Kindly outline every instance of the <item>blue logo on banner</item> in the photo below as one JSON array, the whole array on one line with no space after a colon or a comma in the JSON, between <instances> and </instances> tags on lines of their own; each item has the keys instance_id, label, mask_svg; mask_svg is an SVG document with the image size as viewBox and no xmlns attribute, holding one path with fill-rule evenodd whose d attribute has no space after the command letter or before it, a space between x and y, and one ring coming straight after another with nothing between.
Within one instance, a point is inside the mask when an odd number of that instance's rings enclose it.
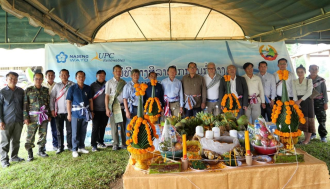
<instances>
[{"instance_id":1,"label":"blue logo on banner","mask_svg":"<svg viewBox=\"0 0 330 189\"><path fill-rule=\"evenodd\" d=\"M57 56L56 54L57 63L65 63L67 58L68 58L68 54L67 56L64 52L60 52Z\"/></svg>"}]
</instances>

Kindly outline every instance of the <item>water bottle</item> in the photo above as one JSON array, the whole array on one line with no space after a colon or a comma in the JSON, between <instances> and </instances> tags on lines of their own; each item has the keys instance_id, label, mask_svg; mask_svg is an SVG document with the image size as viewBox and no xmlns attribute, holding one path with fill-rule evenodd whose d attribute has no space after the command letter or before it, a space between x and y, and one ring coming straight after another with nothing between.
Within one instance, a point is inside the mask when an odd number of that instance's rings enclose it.
<instances>
[{"instance_id":1,"label":"water bottle","mask_svg":"<svg viewBox=\"0 0 330 189\"><path fill-rule=\"evenodd\" d=\"M260 134L260 125L258 120L256 119L254 124L255 134Z\"/></svg>"},{"instance_id":2,"label":"water bottle","mask_svg":"<svg viewBox=\"0 0 330 189\"><path fill-rule=\"evenodd\" d=\"M215 107L215 115L213 116L216 116L220 114L219 108L217 104Z\"/></svg>"},{"instance_id":3,"label":"water bottle","mask_svg":"<svg viewBox=\"0 0 330 189\"><path fill-rule=\"evenodd\" d=\"M204 110L204 113L208 113L208 107L206 106Z\"/></svg>"}]
</instances>

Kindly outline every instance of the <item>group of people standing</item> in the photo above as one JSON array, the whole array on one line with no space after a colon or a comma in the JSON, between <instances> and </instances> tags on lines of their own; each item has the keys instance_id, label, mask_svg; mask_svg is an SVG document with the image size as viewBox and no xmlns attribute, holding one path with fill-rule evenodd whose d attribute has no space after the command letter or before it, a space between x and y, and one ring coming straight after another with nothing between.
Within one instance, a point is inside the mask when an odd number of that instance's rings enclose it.
<instances>
[{"instance_id":1,"label":"group of people standing","mask_svg":"<svg viewBox=\"0 0 330 189\"><path fill-rule=\"evenodd\" d=\"M2 166L7 168L10 164L8 154L11 147L11 161L25 161L18 156L20 138L24 122L27 126L27 135L25 147L28 152L28 161L32 161L35 136L38 130L39 138L37 144L39 146L38 155L43 158L48 156L45 149L47 130L47 126L50 121L53 148L58 155L64 151L64 125L66 129L67 148L72 151L72 157L78 157L80 153L90 153L85 148L85 141L88 121L93 121L91 144L93 153L100 148L107 148L103 140L106 127L110 118L111 131L113 139L113 150L126 149L126 128L131 119L137 114L138 98L135 94L134 84L139 83L140 71L134 68L131 73L131 81L127 82L121 78L123 68L117 64L113 68L113 78L106 81L106 72L100 69L96 74L96 81L89 86L84 83L86 76L82 70L75 73L76 84L69 80L69 70L61 69L60 74L61 83L54 82L55 74L54 70L47 70L45 74L45 83L43 73L36 73L33 77L34 85L29 87L25 91L17 86L18 74L10 71L6 76L7 86L0 91L0 128L1 132L0 151ZM163 109L162 113L166 116L183 114L185 116L195 116L199 112L207 108L208 112L215 113L216 109L223 109L219 103L228 90L224 78L216 72L215 64L211 62L207 65L207 74L203 76L198 75L196 63L190 62L187 68L189 73L180 80L176 78L177 70L174 65L167 68L168 77L155 85L155 96L159 98ZM237 68L233 65L227 66L227 72L230 77L230 91L237 96L242 108L237 116L245 114L254 121L260 115L270 120L273 105L276 100L281 99L282 91L282 82L279 78L277 73L271 74L267 72L267 62L263 61L258 64L259 73L253 75L253 64L248 62L243 65L246 74L242 76L236 75ZM315 129L314 116L316 116L320 125L318 130L322 141L326 142L327 131L325 126L328 97L324 79L318 76L318 66L312 64L309 69L311 74L306 78L306 69L301 66L296 69L299 78L295 80L294 74L290 72L286 81L289 98L295 101L301 108L307 120L306 124L300 125L300 129L305 132L305 139L302 143L307 144L315 135ZM152 94L152 87L150 81L143 99L144 103ZM283 58L278 61L279 70L287 69L287 60ZM157 74L151 71L148 76L149 80L157 79ZM313 93L317 93L315 97L310 97ZM120 140L118 132L120 126Z\"/></svg>"}]
</instances>

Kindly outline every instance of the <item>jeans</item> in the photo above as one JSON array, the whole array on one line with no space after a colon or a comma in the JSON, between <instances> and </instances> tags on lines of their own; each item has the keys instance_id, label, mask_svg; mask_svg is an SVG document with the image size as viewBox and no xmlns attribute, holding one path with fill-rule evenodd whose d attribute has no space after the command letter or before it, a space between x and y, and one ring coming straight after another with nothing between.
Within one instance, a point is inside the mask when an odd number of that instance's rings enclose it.
<instances>
[{"instance_id":1,"label":"jeans","mask_svg":"<svg viewBox=\"0 0 330 189\"><path fill-rule=\"evenodd\" d=\"M107 116L105 111L95 111L94 113L94 117L92 121L93 123L91 139L91 146L96 147L98 141L99 144L104 144L104 140L105 129L108 123L109 118Z\"/></svg>"},{"instance_id":2,"label":"jeans","mask_svg":"<svg viewBox=\"0 0 330 189\"><path fill-rule=\"evenodd\" d=\"M73 117L72 118L71 122L72 126L72 151L77 151L79 147L79 149L85 148L85 144L84 144L86 136L88 121L87 123L85 119L81 119Z\"/></svg>"},{"instance_id":3,"label":"jeans","mask_svg":"<svg viewBox=\"0 0 330 189\"><path fill-rule=\"evenodd\" d=\"M18 154L20 146L20 139L23 126L23 123L21 122L17 122L13 123L9 123L5 125L5 130L0 130L0 136L1 134L0 141L0 148L1 162L8 161L8 154L10 147L11 149L11 159L16 158Z\"/></svg>"},{"instance_id":4,"label":"jeans","mask_svg":"<svg viewBox=\"0 0 330 189\"><path fill-rule=\"evenodd\" d=\"M55 117L56 123L57 132L58 148L63 150L64 148L64 121L66 124L66 131L67 137L66 135L67 143L67 147L70 149L72 149L72 132L71 123L67 118L67 113L63 114L58 114L56 118Z\"/></svg>"},{"instance_id":5,"label":"jeans","mask_svg":"<svg viewBox=\"0 0 330 189\"><path fill-rule=\"evenodd\" d=\"M52 138L53 139L52 142L53 147L58 147L57 131L55 118L53 117L52 116L50 124L51 128Z\"/></svg>"}]
</instances>

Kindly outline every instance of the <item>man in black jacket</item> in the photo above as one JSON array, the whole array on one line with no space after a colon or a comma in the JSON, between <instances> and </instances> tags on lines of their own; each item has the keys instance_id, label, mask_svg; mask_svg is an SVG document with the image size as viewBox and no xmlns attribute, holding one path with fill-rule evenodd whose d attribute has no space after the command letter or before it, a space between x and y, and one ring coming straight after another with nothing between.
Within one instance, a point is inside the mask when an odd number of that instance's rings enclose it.
<instances>
[{"instance_id":1,"label":"man in black jacket","mask_svg":"<svg viewBox=\"0 0 330 189\"><path fill-rule=\"evenodd\" d=\"M244 115L244 109L245 111L248 105L248 89L247 84L245 78L236 75L236 68L234 65L230 65L228 66L227 67L227 72L229 76L230 74L230 79L231 93L234 93L239 100L242 109L239 110L238 117L239 117L242 115ZM227 85L225 81L224 77L222 77L220 85L220 90L219 95L220 103L227 90Z\"/></svg>"}]
</instances>

